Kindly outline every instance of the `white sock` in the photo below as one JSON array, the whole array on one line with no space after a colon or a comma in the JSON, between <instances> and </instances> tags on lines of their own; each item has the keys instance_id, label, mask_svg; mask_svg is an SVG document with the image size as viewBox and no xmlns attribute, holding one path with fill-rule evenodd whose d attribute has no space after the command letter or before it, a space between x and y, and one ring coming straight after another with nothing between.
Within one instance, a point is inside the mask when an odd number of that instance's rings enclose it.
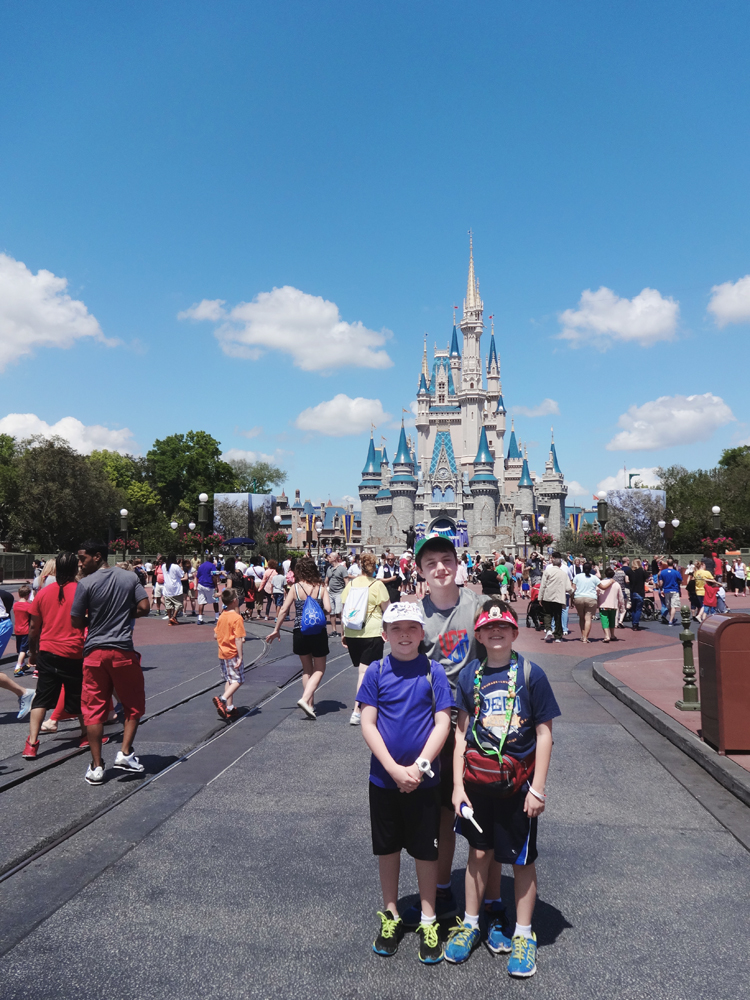
<instances>
[{"instance_id":1,"label":"white sock","mask_svg":"<svg viewBox=\"0 0 750 1000\"><path fill-rule=\"evenodd\" d=\"M203 620L203 616L204 615L200 614L198 616L198 621L202 622Z\"/></svg>"},{"instance_id":2,"label":"white sock","mask_svg":"<svg viewBox=\"0 0 750 1000\"><path fill-rule=\"evenodd\" d=\"M436 919L435 915L429 917L425 915L424 911L421 911L421 924L431 924L435 923Z\"/></svg>"},{"instance_id":3,"label":"white sock","mask_svg":"<svg viewBox=\"0 0 750 1000\"><path fill-rule=\"evenodd\" d=\"M463 923L470 926L474 929L478 928L479 924L479 915L470 915L467 913L465 913Z\"/></svg>"},{"instance_id":4,"label":"white sock","mask_svg":"<svg viewBox=\"0 0 750 1000\"><path fill-rule=\"evenodd\" d=\"M532 939L532 930L531 925L526 926L516 923L515 929L513 933L513 937L522 936L528 939Z\"/></svg>"}]
</instances>

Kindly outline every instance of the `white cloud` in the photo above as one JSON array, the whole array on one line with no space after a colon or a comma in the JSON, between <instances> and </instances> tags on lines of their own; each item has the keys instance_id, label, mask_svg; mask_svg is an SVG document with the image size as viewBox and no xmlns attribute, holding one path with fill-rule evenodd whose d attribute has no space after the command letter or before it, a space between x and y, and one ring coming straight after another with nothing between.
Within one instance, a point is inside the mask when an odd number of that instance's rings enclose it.
<instances>
[{"instance_id":1,"label":"white cloud","mask_svg":"<svg viewBox=\"0 0 750 1000\"><path fill-rule=\"evenodd\" d=\"M295 425L298 429L306 431L316 431L322 434L335 437L358 434L370 429L371 424L381 426L391 419L391 415L383 410L380 400L358 397L353 399L344 394L338 394L334 398L302 411L295 420Z\"/></svg>"},{"instance_id":2,"label":"white cloud","mask_svg":"<svg viewBox=\"0 0 750 1000\"><path fill-rule=\"evenodd\" d=\"M42 347L70 348L79 338L91 337L112 347L116 342L105 338L95 317L89 313L83 301L73 299L66 293L67 279L58 277L43 268L35 275L22 263L5 254L0 253L0 371L24 355L32 354L35 348Z\"/></svg>"},{"instance_id":3,"label":"white cloud","mask_svg":"<svg viewBox=\"0 0 750 1000\"><path fill-rule=\"evenodd\" d=\"M656 467L642 467L636 468L620 469L615 475L606 477L598 483L596 493L605 490L613 490L639 486L647 488L659 488L660 484ZM637 478L630 479L630 475L638 473Z\"/></svg>"},{"instance_id":4,"label":"white cloud","mask_svg":"<svg viewBox=\"0 0 750 1000\"><path fill-rule=\"evenodd\" d=\"M750 322L750 275L746 275L735 283L729 282L712 286L708 310L714 314L716 324L721 328L731 323L739 323Z\"/></svg>"},{"instance_id":5,"label":"white cloud","mask_svg":"<svg viewBox=\"0 0 750 1000\"><path fill-rule=\"evenodd\" d=\"M304 370L326 372L348 366L381 369L391 367L393 362L383 347L392 334L389 330L372 331L359 322L349 323L343 320L335 303L288 286L260 293L250 302L241 302L229 311L223 309L223 300L205 300L178 314L179 319L222 321L215 331L223 351L230 356L256 360L268 349L282 351L292 358L294 365Z\"/></svg>"},{"instance_id":6,"label":"white cloud","mask_svg":"<svg viewBox=\"0 0 750 1000\"><path fill-rule=\"evenodd\" d=\"M220 299L214 300L204 300L199 303L194 304L187 309L178 313L177 318L181 320L206 321L217 322L226 316L226 312L223 308L225 301Z\"/></svg>"},{"instance_id":7,"label":"white cloud","mask_svg":"<svg viewBox=\"0 0 750 1000\"><path fill-rule=\"evenodd\" d=\"M239 433L246 438L251 439L259 436L263 431L263 426L257 425L247 430L241 430Z\"/></svg>"},{"instance_id":8,"label":"white cloud","mask_svg":"<svg viewBox=\"0 0 750 1000\"><path fill-rule=\"evenodd\" d=\"M13 413L0 419L0 433L8 434L20 440L36 435L40 435L46 438L57 436L67 440L79 453L88 454L92 451L105 449L125 454L137 452L137 447L132 437L132 432L127 428L113 430L101 425L85 425L78 419L68 416L51 425L34 414L17 414Z\"/></svg>"},{"instance_id":9,"label":"white cloud","mask_svg":"<svg viewBox=\"0 0 750 1000\"><path fill-rule=\"evenodd\" d=\"M633 406L618 419L618 426L624 429L607 444L607 450L654 450L682 444L690 444L709 439L718 428L736 419L731 410L721 398L710 393L701 395L662 397L639 406Z\"/></svg>"},{"instance_id":10,"label":"white cloud","mask_svg":"<svg viewBox=\"0 0 750 1000\"><path fill-rule=\"evenodd\" d=\"M572 347L588 342L602 350L606 349L617 341L651 346L658 341L675 339L680 304L670 297L664 297L655 289L645 288L631 300L619 297L609 288L601 287L596 291L586 290L582 293L577 310L568 309L558 315L563 328L558 338L570 341Z\"/></svg>"},{"instance_id":11,"label":"white cloud","mask_svg":"<svg viewBox=\"0 0 750 1000\"><path fill-rule=\"evenodd\" d=\"M227 462L240 461L245 461L252 463L258 461L262 461L274 464L281 461L284 452L278 449L272 454L234 448L228 450L222 454L222 460Z\"/></svg>"},{"instance_id":12,"label":"white cloud","mask_svg":"<svg viewBox=\"0 0 750 1000\"><path fill-rule=\"evenodd\" d=\"M556 414L560 412L558 404L555 400L546 397L540 404L534 407L517 406L513 407L513 413L531 418Z\"/></svg>"},{"instance_id":13,"label":"white cloud","mask_svg":"<svg viewBox=\"0 0 750 1000\"><path fill-rule=\"evenodd\" d=\"M568 497L579 497L587 495L591 492L589 489L583 486L578 481L566 482L568 489Z\"/></svg>"}]
</instances>

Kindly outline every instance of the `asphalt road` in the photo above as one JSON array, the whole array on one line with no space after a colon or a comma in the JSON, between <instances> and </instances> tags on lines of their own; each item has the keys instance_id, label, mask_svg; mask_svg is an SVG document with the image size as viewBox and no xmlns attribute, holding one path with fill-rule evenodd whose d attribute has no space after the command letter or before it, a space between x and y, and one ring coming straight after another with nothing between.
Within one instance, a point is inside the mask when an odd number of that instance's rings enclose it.
<instances>
[{"instance_id":1,"label":"asphalt road","mask_svg":"<svg viewBox=\"0 0 750 1000\"><path fill-rule=\"evenodd\" d=\"M510 981L503 960L480 948L465 966L421 967L414 935L407 935L394 959L382 960L370 952L380 900L376 863L371 853L367 807L368 755L359 730L348 725L356 676L342 650L333 652L314 723L295 708L299 684L278 691L256 711L0 886L0 971L3 1000L43 995L80 1000L163 998L414 998L523 992L553 998L600 997L747 1000L750 977L747 936L750 871L748 853L726 826L747 821L747 810L702 772L592 681L586 664L547 649L534 657L547 670L564 715L555 723L548 809L540 824L539 897L534 922L540 943L538 975L528 982ZM417 890L413 864L404 858L401 893L406 904ZM452 878L462 900L466 849L460 838ZM502 891L512 911L512 878L505 877Z\"/></svg>"}]
</instances>

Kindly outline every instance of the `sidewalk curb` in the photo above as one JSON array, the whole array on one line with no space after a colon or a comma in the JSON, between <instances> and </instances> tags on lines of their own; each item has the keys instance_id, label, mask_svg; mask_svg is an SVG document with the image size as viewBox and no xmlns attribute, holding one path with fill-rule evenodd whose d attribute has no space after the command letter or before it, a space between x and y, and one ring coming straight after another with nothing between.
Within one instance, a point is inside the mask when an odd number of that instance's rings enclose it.
<instances>
[{"instance_id":1,"label":"sidewalk curb","mask_svg":"<svg viewBox=\"0 0 750 1000\"><path fill-rule=\"evenodd\" d=\"M592 666L593 677L599 684L702 767L717 781L746 805L750 806L750 774L733 761L719 755L690 731L628 687L625 683L610 674L602 663L594 662Z\"/></svg>"}]
</instances>

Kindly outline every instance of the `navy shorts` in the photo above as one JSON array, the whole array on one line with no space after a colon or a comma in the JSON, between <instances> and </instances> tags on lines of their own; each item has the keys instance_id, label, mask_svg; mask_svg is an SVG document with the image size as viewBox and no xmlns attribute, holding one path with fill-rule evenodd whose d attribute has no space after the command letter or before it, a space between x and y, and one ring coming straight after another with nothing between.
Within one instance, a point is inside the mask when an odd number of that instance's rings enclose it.
<instances>
[{"instance_id":1,"label":"navy shorts","mask_svg":"<svg viewBox=\"0 0 750 1000\"><path fill-rule=\"evenodd\" d=\"M405 849L415 860L436 861L438 857L438 842L440 827L440 790L438 784L428 788L419 788L410 793L403 793L397 788L384 788L369 781L369 794L373 855L389 855Z\"/></svg>"},{"instance_id":2,"label":"navy shorts","mask_svg":"<svg viewBox=\"0 0 750 1000\"><path fill-rule=\"evenodd\" d=\"M28 634L18 635L15 636L16 642L16 654L27 653L29 649L29 639Z\"/></svg>"},{"instance_id":3,"label":"navy shorts","mask_svg":"<svg viewBox=\"0 0 750 1000\"><path fill-rule=\"evenodd\" d=\"M533 863L538 856L536 843L538 820L529 818L524 809L528 785L509 798L500 798L481 792L474 786L466 785L466 793L472 804L475 819L484 832L480 834L469 820L456 818L456 831L462 833L472 847L484 851L494 850L494 857L497 862L522 866Z\"/></svg>"}]
</instances>

